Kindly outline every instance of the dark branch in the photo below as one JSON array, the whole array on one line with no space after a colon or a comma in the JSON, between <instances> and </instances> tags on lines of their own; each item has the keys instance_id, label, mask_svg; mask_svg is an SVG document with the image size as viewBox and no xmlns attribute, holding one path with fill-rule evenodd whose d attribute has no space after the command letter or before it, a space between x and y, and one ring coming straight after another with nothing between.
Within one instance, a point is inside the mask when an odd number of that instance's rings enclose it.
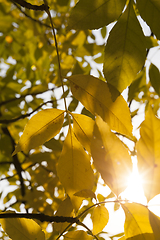
<instances>
[{"instance_id":1,"label":"dark branch","mask_svg":"<svg viewBox=\"0 0 160 240\"><path fill-rule=\"evenodd\" d=\"M19 5L28 9L37 10L44 11L46 11L50 8L46 5L44 4L37 6L39 5L34 5L29 3L24 0L10 0L13 2L19 4Z\"/></svg>"},{"instance_id":2,"label":"dark branch","mask_svg":"<svg viewBox=\"0 0 160 240\"><path fill-rule=\"evenodd\" d=\"M19 177L21 189L21 193L23 197L25 194L25 187L22 175L23 170L21 165L20 163L17 155L15 155L11 158L13 159L13 163ZM8 135L11 141L13 151L14 150L15 144L15 142L9 131L7 127L2 127L2 129L3 133L7 135L7 137Z\"/></svg>"},{"instance_id":3,"label":"dark branch","mask_svg":"<svg viewBox=\"0 0 160 240\"><path fill-rule=\"evenodd\" d=\"M36 92L31 94L32 93L29 93L22 95L19 97L15 97L4 101L0 102L0 106L2 106L14 101L18 100L23 99L28 96L32 96L32 97L37 95L42 94L49 91L52 91L56 88L50 88L52 89L48 89L45 91Z\"/></svg>"},{"instance_id":4,"label":"dark branch","mask_svg":"<svg viewBox=\"0 0 160 240\"><path fill-rule=\"evenodd\" d=\"M53 100L49 100L51 101L48 101L42 104L35 109L30 113L25 114L15 118L11 119L2 119L1 118L0 123L5 124L12 123L17 121L21 119L23 119L30 116L31 115L38 110L44 105L48 103L53 103Z\"/></svg>"},{"instance_id":5,"label":"dark branch","mask_svg":"<svg viewBox=\"0 0 160 240\"><path fill-rule=\"evenodd\" d=\"M21 12L22 13L28 18L35 22L37 22L39 24L48 28L51 28L51 26L49 26L49 25L42 22L34 18L33 18L24 11L23 11L19 5L13 1L12 0L13 3Z\"/></svg>"},{"instance_id":6,"label":"dark branch","mask_svg":"<svg viewBox=\"0 0 160 240\"><path fill-rule=\"evenodd\" d=\"M75 223L79 224L79 219L75 217L76 218L72 217L56 216L51 216L43 214L27 213L2 213L4 214L0 214L0 218L23 218L32 219L36 219L42 222L55 222L59 223L62 222Z\"/></svg>"}]
</instances>

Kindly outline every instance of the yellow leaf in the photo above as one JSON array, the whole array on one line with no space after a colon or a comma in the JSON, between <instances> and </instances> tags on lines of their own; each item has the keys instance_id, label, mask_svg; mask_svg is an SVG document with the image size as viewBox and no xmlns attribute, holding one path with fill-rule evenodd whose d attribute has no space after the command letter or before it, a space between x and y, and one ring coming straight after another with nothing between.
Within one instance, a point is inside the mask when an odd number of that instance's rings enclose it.
<instances>
[{"instance_id":1,"label":"yellow leaf","mask_svg":"<svg viewBox=\"0 0 160 240\"><path fill-rule=\"evenodd\" d=\"M160 238L160 217L156 216L155 214L150 211L149 212L149 218L151 226L152 227L155 239L155 240L159 240Z\"/></svg>"},{"instance_id":2,"label":"yellow leaf","mask_svg":"<svg viewBox=\"0 0 160 240\"><path fill-rule=\"evenodd\" d=\"M94 164L97 169L100 173L102 177L105 182L116 195L118 195L123 191L124 191L127 186L127 179L128 177L131 173L132 165L131 158L128 152L128 151L120 140L116 136L114 133L112 133L107 123L106 123L98 116L96 119L96 123L95 125L91 147L92 156L94 161Z\"/></svg>"},{"instance_id":3,"label":"yellow leaf","mask_svg":"<svg viewBox=\"0 0 160 240\"><path fill-rule=\"evenodd\" d=\"M66 190L67 193L70 197L73 205L76 202L73 200L77 199L77 201L78 201L82 200L79 198L74 196L74 193L84 189L89 189L91 190L94 184L94 176L93 171L90 164L90 159L80 143L75 136L72 129L71 127L68 132L67 136L65 140L61 155L58 161L58 163L57 172L60 180Z\"/></svg>"},{"instance_id":4,"label":"yellow leaf","mask_svg":"<svg viewBox=\"0 0 160 240\"><path fill-rule=\"evenodd\" d=\"M116 24L111 31L107 43L105 50L104 70L104 74L108 82L121 92L128 86L130 85L135 78L137 74L142 68L145 62L146 57L146 53L145 38L142 30L134 11L133 6L133 1L130 1L125 11L119 19Z\"/></svg>"},{"instance_id":5,"label":"yellow leaf","mask_svg":"<svg viewBox=\"0 0 160 240\"><path fill-rule=\"evenodd\" d=\"M75 193L74 195L79 197L88 198L92 198L96 199L96 197L95 193L88 189L84 189L80 191Z\"/></svg>"},{"instance_id":6,"label":"yellow leaf","mask_svg":"<svg viewBox=\"0 0 160 240\"><path fill-rule=\"evenodd\" d=\"M125 101L122 96L119 96L113 103L112 99L107 83L99 79L89 75L74 75L67 78L69 81L71 86L71 90L75 98L79 100L85 107L88 110L93 114L97 114L101 116L103 120L107 122L111 128L111 129L121 133L130 137L132 137L132 130L131 119L129 109L126 102Z\"/></svg>"},{"instance_id":7,"label":"yellow leaf","mask_svg":"<svg viewBox=\"0 0 160 240\"><path fill-rule=\"evenodd\" d=\"M148 201L156 195L160 193L160 162L160 121L154 114L151 108L149 108L148 112L146 112L145 120L144 121L141 125L141 129L140 130L141 137L139 141L137 142L136 146L138 161L138 165L139 173L142 175L143 179L143 185L145 196L147 197Z\"/></svg>"},{"instance_id":8,"label":"yellow leaf","mask_svg":"<svg viewBox=\"0 0 160 240\"><path fill-rule=\"evenodd\" d=\"M58 134L58 133L62 127L64 119L64 111L57 109L47 109L39 112L31 118L27 124L26 125L24 131L14 152L13 151L13 155L20 151L28 152L31 149L33 149L41 145L47 141L48 141L56 135Z\"/></svg>"},{"instance_id":9,"label":"yellow leaf","mask_svg":"<svg viewBox=\"0 0 160 240\"><path fill-rule=\"evenodd\" d=\"M102 231L105 226L107 225L109 218L109 213L105 206L101 205L100 205L96 207L95 207L91 216L93 224L93 234L96 234Z\"/></svg>"},{"instance_id":10,"label":"yellow leaf","mask_svg":"<svg viewBox=\"0 0 160 240\"><path fill-rule=\"evenodd\" d=\"M2 227L12 240L45 240L45 235L44 233L38 224L34 221L30 219L18 218L3 218L5 219L0 219L0 223L2 224Z\"/></svg>"},{"instance_id":11,"label":"yellow leaf","mask_svg":"<svg viewBox=\"0 0 160 240\"><path fill-rule=\"evenodd\" d=\"M149 210L144 206L140 204L134 203L126 203L121 205L125 213L126 218L125 221L124 228L126 240L128 239L137 240L155 240L152 228L150 224L149 217Z\"/></svg>"},{"instance_id":12,"label":"yellow leaf","mask_svg":"<svg viewBox=\"0 0 160 240\"><path fill-rule=\"evenodd\" d=\"M85 149L90 153L91 151L90 149L91 141L93 134L94 121L92 119L85 115L79 114L75 114L71 113L71 114L73 118L73 130L77 138Z\"/></svg>"},{"instance_id":13,"label":"yellow leaf","mask_svg":"<svg viewBox=\"0 0 160 240\"><path fill-rule=\"evenodd\" d=\"M67 197L60 205L55 215L57 216L61 216L68 217L73 216L73 207L71 201L69 197ZM56 230L57 231L60 233L68 226L68 223L54 223L54 227Z\"/></svg>"},{"instance_id":14,"label":"yellow leaf","mask_svg":"<svg viewBox=\"0 0 160 240\"><path fill-rule=\"evenodd\" d=\"M64 240L71 240L69 239L74 240L93 240L94 238L93 237L89 235L85 232L81 230L76 231L68 232L68 233L64 235Z\"/></svg>"}]
</instances>

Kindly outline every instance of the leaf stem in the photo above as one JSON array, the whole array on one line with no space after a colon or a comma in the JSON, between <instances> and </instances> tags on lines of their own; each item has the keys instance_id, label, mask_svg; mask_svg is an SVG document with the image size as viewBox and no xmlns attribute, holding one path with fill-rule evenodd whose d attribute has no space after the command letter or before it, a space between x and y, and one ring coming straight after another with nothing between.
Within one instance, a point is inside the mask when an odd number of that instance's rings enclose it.
<instances>
[{"instance_id":1,"label":"leaf stem","mask_svg":"<svg viewBox=\"0 0 160 240\"><path fill-rule=\"evenodd\" d=\"M55 46L57 55L58 65L59 73L59 77L61 81L63 94L64 94L65 90L64 92L64 87L62 75L61 71L60 58L58 46L56 35L55 30L52 19L49 9L48 5L47 0L43 0L45 5L46 5L46 6L45 10L48 15L51 25L54 39L55 43ZM64 103L66 112L68 113L67 105L66 103L66 99L64 96Z\"/></svg>"}]
</instances>

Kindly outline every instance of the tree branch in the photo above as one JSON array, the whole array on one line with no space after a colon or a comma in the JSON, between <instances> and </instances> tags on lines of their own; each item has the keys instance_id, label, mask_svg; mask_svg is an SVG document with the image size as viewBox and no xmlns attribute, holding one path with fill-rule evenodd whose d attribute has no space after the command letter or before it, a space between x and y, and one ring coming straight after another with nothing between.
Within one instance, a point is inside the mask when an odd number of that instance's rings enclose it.
<instances>
[{"instance_id":1,"label":"tree branch","mask_svg":"<svg viewBox=\"0 0 160 240\"><path fill-rule=\"evenodd\" d=\"M76 218L72 217L56 216L51 216L43 214L39 213L41 214L35 213L1 213L0 216L0 218L23 218L32 219L36 219L42 222L55 222L59 223L62 222L75 223L79 224L79 219L75 217Z\"/></svg>"},{"instance_id":2,"label":"tree branch","mask_svg":"<svg viewBox=\"0 0 160 240\"><path fill-rule=\"evenodd\" d=\"M20 163L17 155L15 155L11 158L13 159L13 163L19 177L21 189L21 193L23 197L25 194L25 187L22 175L23 170L21 165ZM3 133L7 135L7 137L8 135L11 141L13 151L14 150L15 144L14 140L9 131L7 127L2 127L2 129Z\"/></svg>"},{"instance_id":3,"label":"tree branch","mask_svg":"<svg viewBox=\"0 0 160 240\"><path fill-rule=\"evenodd\" d=\"M17 121L21 119L23 119L30 116L31 115L38 110L44 105L48 103L53 103L53 100L49 100L51 101L48 101L42 104L35 109L30 113L25 114L15 118L11 119L2 119L1 118L0 123L5 124L12 123Z\"/></svg>"},{"instance_id":4,"label":"tree branch","mask_svg":"<svg viewBox=\"0 0 160 240\"><path fill-rule=\"evenodd\" d=\"M10 0L13 2L19 4L19 5L28 9L37 10L44 11L46 11L50 8L46 5L44 4L37 6L39 5L34 5L29 3L24 0Z\"/></svg>"},{"instance_id":5,"label":"tree branch","mask_svg":"<svg viewBox=\"0 0 160 240\"><path fill-rule=\"evenodd\" d=\"M13 1L11 0L12 2L21 12L22 13L28 18L35 22L37 22L39 24L48 28L51 28L51 26L40 21L40 20L33 18L24 11L23 11L19 5Z\"/></svg>"},{"instance_id":6,"label":"tree branch","mask_svg":"<svg viewBox=\"0 0 160 240\"><path fill-rule=\"evenodd\" d=\"M15 97L4 101L0 102L0 106L2 106L14 101L22 99L28 96L33 96L31 97L38 95L38 94L42 94L46 92L55 90L55 87L54 87L50 89L45 90L47 91L42 91L33 93L29 93L22 95L19 97Z\"/></svg>"}]
</instances>

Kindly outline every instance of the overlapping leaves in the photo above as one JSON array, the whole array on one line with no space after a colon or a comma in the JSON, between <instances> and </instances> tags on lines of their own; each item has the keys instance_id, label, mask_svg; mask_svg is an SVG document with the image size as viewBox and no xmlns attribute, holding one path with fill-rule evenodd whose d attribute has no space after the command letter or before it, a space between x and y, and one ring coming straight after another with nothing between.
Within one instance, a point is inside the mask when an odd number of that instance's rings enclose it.
<instances>
[{"instance_id":1,"label":"overlapping leaves","mask_svg":"<svg viewBox=\"0 0 160 240\"><path fill-rule=\"evenodd\" d=\"M20 239L29 240L36 240L34 239L41 240L45 240L45 234L37 223L31 219L27 219L21 218L23 219L5 218L7 219L0 219L0 223L1 223L3 228L12 240L22 240Z\"/></svg>"},{"instance_id":2,"label":"overlapping leaves","mask_svg":"<svg viewBox=\"0 0 160 240\"><path fill-rule=\"evenodd\" d=\"M149 240L158 240L159 238L159 231L155 230L156 228L157 230L160 225L160 219L150 211L149 210L147 207L136 203L126 203L121 205L125 213L126 218L125 221L124 227L125 233L125 238L128 240L130 239L135 240L142 240L140 239Z\"/></svg>"},{"instance_id":3,"label":"overlapping leaves","mask_svg":"<svg viewBox=\"0 0 160 240\"><path fill-rule=\"evenodd\" d=\"M92 155L94 162L94 164L98 171L101 175L104 181L111 189L117 196L123 191L124 191L127 186L127 177L130 175L131 171L131 159L129 154L127 150L120 140L116 137L114 133L112 133L107 123L105 123L100 117L96 117L96 124L94 129L92 145L91 146Z\"/></svg>"},{"instance_id":4,"label":"overlapping leaves","mask_svg":"<svg viewBox=\"0 0 160 240\"><path fill-rule=\"evenodd\" d=\"M90 164L90 158L85 151L80 143L75 136L73 131L71 127L68 132L67 136L65 140L61 155L58 162L57 172L60 180L64 187L67 193L70 197L75 208L81 203L81 199L80 198L78 199L74 194L79 191L85 189L90 189L90 191L93 187L94 182L94 178L93 171Z\"/></svg>"},{"instance_id":5,"label":"overlapping leaves","mask_svg":"<svg viewBox=\"0 0 160 240\"><path fill-rule=\"evenodd\" d=\"M136 145L138 161L138 166L140 174L142 175L144 180L143 183L145 195L147 197L148 201L156 195L160 193L160 185L159 187L160 176L159 171L160 173L160 150L159 146L160 142L159 132L160 126L160 119L159 119L154 115L153 111L150 107L148 111L146 114L144 122L141 125L140 134L141 132L141 137L137 143Z\"/></svg>"},{"instance_id":6,"label":"overlapping leaves","mask_svg":"<svg viewBox=\"0 0 160 240\"><path fill-rule=\"evenodd\" d=\"M71 90L75 98L79 100L85 107L87 109L93 114L97 114L101 116L103 120L107 122L111 128L112 129L125 135L132 137L132 128L130 115L128 107L125 101L121 95L117 98L115 102L112 101L112 97L107 84L101 80L92 76L82 75L75 75L67 78L69 81L71 86ZM125 114L125 119L124 117Z\"/></svg>"}]
</instances>

